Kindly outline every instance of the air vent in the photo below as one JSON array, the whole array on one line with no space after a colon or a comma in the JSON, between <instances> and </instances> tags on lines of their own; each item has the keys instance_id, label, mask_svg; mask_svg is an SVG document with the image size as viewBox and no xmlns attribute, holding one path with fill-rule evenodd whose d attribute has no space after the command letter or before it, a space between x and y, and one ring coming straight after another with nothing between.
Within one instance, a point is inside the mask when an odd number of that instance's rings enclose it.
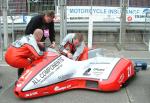
<instances>
[{"instance_id":1,"label":"air vent","mask_svg":"<svg viewBox=\"0 0 150 103\"><path fill-rule=\"evenodd\" d=\"M98 82L96 81L86 80L86 87L89 88L96 88L94 89L98 88Z\"/></svg>"}]
</instances>

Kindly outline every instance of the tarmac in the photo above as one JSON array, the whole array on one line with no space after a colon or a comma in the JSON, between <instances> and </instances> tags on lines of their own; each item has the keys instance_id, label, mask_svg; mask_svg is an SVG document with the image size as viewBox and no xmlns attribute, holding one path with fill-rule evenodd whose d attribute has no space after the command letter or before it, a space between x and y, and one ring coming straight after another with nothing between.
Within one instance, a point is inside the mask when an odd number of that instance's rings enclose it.
<instances>
[{"instance_id":1,"label":"tarmac","mask_svg":"<svg viewBox=\"0 0 150 103\"><path fill-rule=\"evenodd\" d=\"M0 103L47 103L150 103L150 56L150 52L145 50L134 50L132 46L132 50L123 50L119 51L116 46L112 45L100 45L98 46L94 46L97 47L103 48L103 50L102 52L104 56L124 57L133 60L133 62L138 61L143 61L147 63L148 64L148 68L149 69L138 72L137 73L136 77L131 81L127 87L124 87L119 90L120 91L112 92L100 92L87 90L79 89L67 91L60 93L39 98L24 100L26 99L20 99L14 96L13 90L14 84L17 79L17 69L11 67L6 64L4 60L2 61L0 61L0 83L3 87L4 88L0 89Z\"/></svg>"}]
</instances>

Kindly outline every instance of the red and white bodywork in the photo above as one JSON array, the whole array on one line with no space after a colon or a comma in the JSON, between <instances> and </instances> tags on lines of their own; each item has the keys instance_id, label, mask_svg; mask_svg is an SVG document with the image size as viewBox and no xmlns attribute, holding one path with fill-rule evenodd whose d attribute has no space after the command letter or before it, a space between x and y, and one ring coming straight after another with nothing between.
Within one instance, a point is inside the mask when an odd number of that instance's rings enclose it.
<instances>
[{"instance_id":1,"label":"red and white bodywork","mask_svg":"<svg viewBox=\"0 0 150 103\"><path fill-rule=\"evenodd\" d=\"M14 92L17 97L24 98L31 98L43 96L65 91L67 90L79 88L86 89L101 91L115 91L119 90L122 86L122 84L126 82L127 80L135 75L134 67L132 61L128 59L124 58L106 57L98 56L82 61L76 61L69 59L66 57L62 55L60 55L54 52L46 52L43 58L40 59L32 63L22 75L16 83L15 85Z\"/></svg>"}]
</instances>

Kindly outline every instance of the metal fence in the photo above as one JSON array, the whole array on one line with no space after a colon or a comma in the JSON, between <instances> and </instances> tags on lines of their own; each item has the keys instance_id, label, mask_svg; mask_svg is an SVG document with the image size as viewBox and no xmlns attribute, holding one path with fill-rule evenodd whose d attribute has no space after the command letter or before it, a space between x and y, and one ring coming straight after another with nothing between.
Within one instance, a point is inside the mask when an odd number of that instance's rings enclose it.
<instances>
[{"instance_id":1,"label":"metal fence","mask_svg":"<svg viewBox=\"0 0 150 103\"><path fill-rule=\"evenodd\" d=\"M132 44L143 44L144 49L140 49L143 50L147 50L150 36L149 35L149 30L150 24L149 17L149 13L150 0L0 0L0 5L1 27L2 35L0 35L1 42L0 49L1 54L0 55L2 58L3 45L6 38L5 36L4 25L2 18L4 14L3 8L6 7L7 16L11 17L11 22L7 21L8 23L8 31L8 42L10 42L14 41L17 36L21 34L21 35L24 34L24 30L26 25L23 21L23 23L17 23L14 21L18 19L18 18L14 16L33 16L44 11L45 10L55 10L57 16L60 18L60 11L61 1L65 2L64 6L66 6L67 10L67 17L64 18L67 19L67 32L81 32L85 34L89 34L88 33L89 19L89 15L88 17L86 16L90 14L90 10L93 10L93 14L92 14L95 19L93 22L93 32L92 30L93 36L93 42L96 43L115 43L117 44L122 42L128 45L125 45L125 49L132 48ZM59 20L55 24L57 32L58 34L60 29L60 24ZM137 12L137 14L134 14L137 10L141 10L146 11L145 14L141 14ZM118 16L114 15L111 14L113 13L117 13L118 8L122 11ZM126 15L126 12L122 12L127 10L128 8L128 12L133 12L133 14L134 15ZM85 12L89 12L85 15L82 10L88 10ZM87 35L86 36L86 40L88 43L88 39ZM104 15L104 13L108 13L109 11L109 14ZM137 20L138 21L133 21L133 19ZM100 12L104 12L101 14L100 16ZM137 49L138 51L138 47L134 47ZM130 9L131 6L132 9Z\"/></svg>"},{"instance_id":2,"label":"metal fence","mask_svg":"<svg viewBox=\"0 0 150 103\"><path fill-rule=\"evenodd\" d=\"M3 40L2 35L1 22L1 18L0 20L0 60L4 59L3 58Z\"/></svg>"},{"instance_id":3,"label":"metal fence","mask_svg":"<svg viewBox=\"0 0 150 103\"><path fill-rule=\"evenodd\" d=\"M33 13L42 12L43 10L47 10L52 9L50 10L55 10L56 6L58 6L59 5L61 0L0 0L3 1L7 1L8 11L9 12L8 15L11 14L9 15L14 15L29 14ZM128 6L131 7L149 7L150 3L150 1L148 0L141 0L143 1L139 0L63 0L66 1L66 5L69 6L91 6L91 2L92 4L92 6L103 6L116 7L120 7L120 2L123 1L128 1ZM2 12L0 12L1 16L2 14ZM2 2L1 5L3 4Z\"/></svg>"},{"instance_id":4,"label":"metal fence","mask_svg":"<svg viewBox=\"0 0 150 103\"><path fill-rule=\"evenodd\" d=\"M8 15L24 15L38 13L43 11L44 10L53 10L55 9L55 5L56 1L54 0L8 0L8 9L9 11Z\"/></svg>"},{"instance_id":5,"label":"metal fence","mask_svg":"<svg viewBox=\"0 0 150 103\"><path fill-rule=\"evenodd\" d=\"M81 27L83 26L82 25L87 28L88 28L89 23L86 24L82 22L84 21L89 22L89 17L85 16L87 12L88 12L86 7L88 6L89 12L91 8L92 9L94 13L92 14L94 19L93 24L93 42L98 43L110 43L110 44L114 43L119 44L124 44L119 46L119 48L121 47L126 50L148 50L147 39L149 39L149 29L145 29L145 28L149 28L148 16L147 18L146 13L149 9L150 1L148 0L142 0L144 1L138 0L67 0L67 10L69 7L70 12L70 16L68 11L67 19L68 17L70 21L77 20L75 21L79 20L80 24L79 32L82 32L82 28L85 33L85 34L89 33ZM117 13L114 15L111 14L118 11L117 6L120 10L121 8L121 12L117 17ZM95 14L96 10L102 10L104 11L98 11ZM72 15L73 11L77 15ZM83 17L83 12L86 12L84 16L86 17ZM73 23L72 25L68 25L73 27ZM108 12L110 13L105 15L105 13L109 13ZM67 32L72 32L72 30L70 31ZM98 12L101 12L101 16L100 13ZM117 10L116 11L112 11L115 10Z\"/></svg>"},{"instance_id":6,"label":"metal fence","mask_svg":"<svg viewBox=\"0 0 150 103\"><path fill-rule=\"evenodd\" d=\"M145 27L143 39L144 43L148 46L148 50L150 51L150 24L149 26L150 22L150 11L146 13L145 23Z\"/></svg>"}]
</instances>

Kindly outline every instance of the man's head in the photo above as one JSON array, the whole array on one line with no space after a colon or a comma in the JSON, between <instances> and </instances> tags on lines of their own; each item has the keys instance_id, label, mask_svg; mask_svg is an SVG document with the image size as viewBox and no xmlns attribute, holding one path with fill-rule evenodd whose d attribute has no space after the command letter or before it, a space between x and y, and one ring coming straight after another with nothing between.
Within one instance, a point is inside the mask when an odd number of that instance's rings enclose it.
<instances>
[{"instance_id":1,"label":"man's head","mask_svg":"<svg viewBox=\"0 0 150 103\"><path fill-rule=\"evenodd\" d=\"M73 39L73 43L75 46L79 46L80 44L83 40L83 35L79 33L75 33L75 35Z\"/></svg>"},{"instance_id":2,"label":"man's head","mask_svg":"<svg viewBox=\"0 0 150 103\"><path fill-rule=\"evenodd\" d=\"M43 30L39 29L36 29L33 34L37 42L41 42L40 41L42 38L43 34Z\"/></svg>"},{"instance_id":3,"label":"man's head","mask_svg":"<svg viewBox=\"0 0 150 103\"><path fill-rule=\"evenodd\" d=\"M49 10L45 12L44 15L44 20L47 24L48 23L52 22L55 17L55 12L51 10Z\"/></svg>"}]
</instances>

